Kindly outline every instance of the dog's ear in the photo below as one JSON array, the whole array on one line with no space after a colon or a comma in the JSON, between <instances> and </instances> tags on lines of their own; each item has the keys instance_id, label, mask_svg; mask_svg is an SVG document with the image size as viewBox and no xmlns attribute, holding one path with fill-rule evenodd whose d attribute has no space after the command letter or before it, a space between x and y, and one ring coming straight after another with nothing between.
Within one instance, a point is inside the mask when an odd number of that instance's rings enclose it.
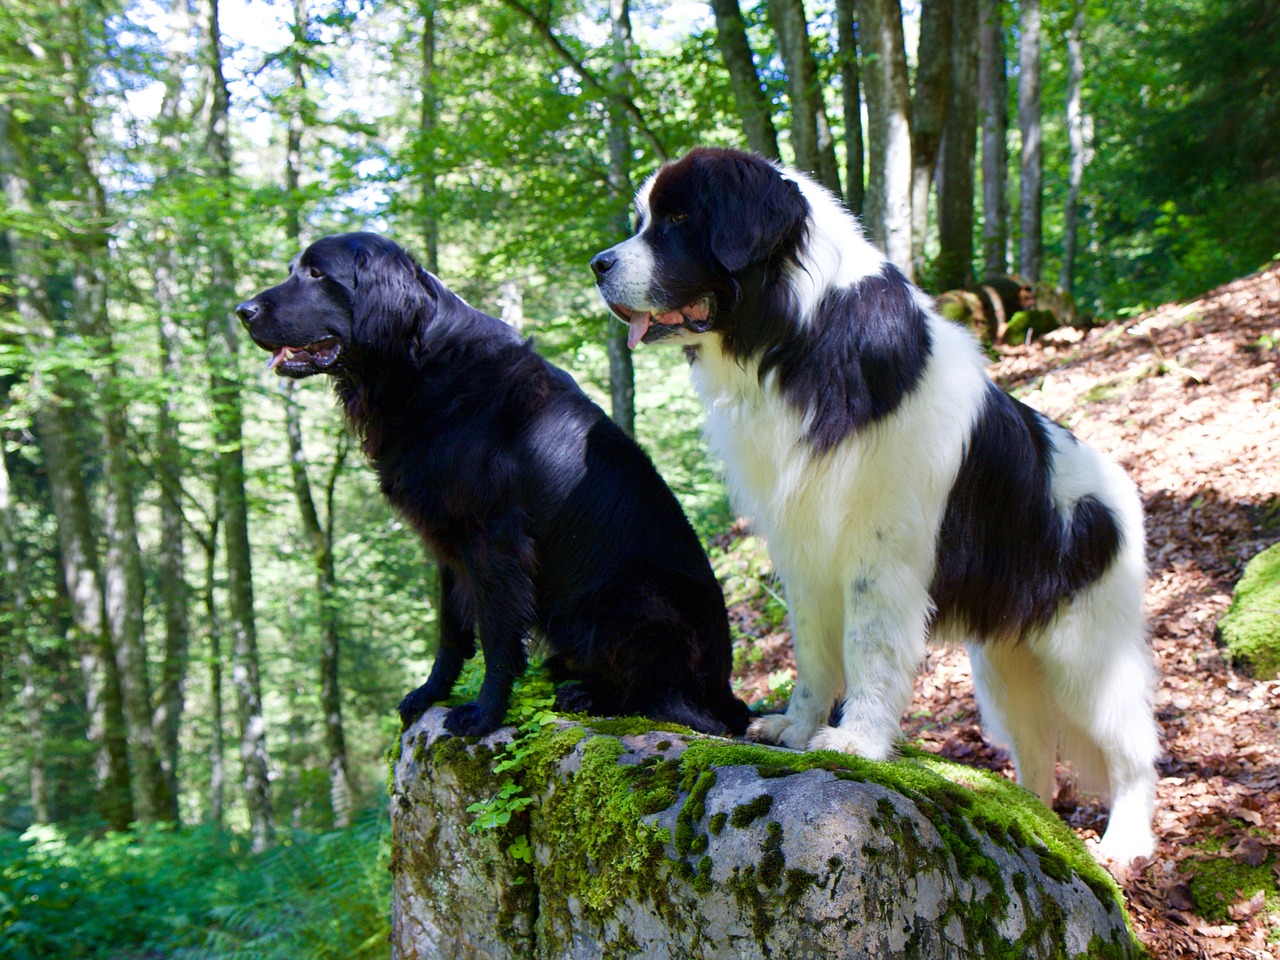
<instances>
[{"instance_id":1,"label":"dog's ear","mask_svg":"<svg viewBox=\"0 0 1280 960\"><path fill-rule=\"evenodd\" d=\"M353 332L356 338L367 343L389 340L403 341L412 335L434 310L435 299L419 279L419 269L410 256L398 248L384 249L359 244L353 251L354 288L352 292Z\"/></svg>"},{"instance_id":2,"label":"dog's ear","mask_svg":"<svg viewBox=\"0 0 1280 960\"><path fill-rule=\"evenodd\" d=\"M771 165L754 158L752 162L725 164L715 171L707 195L717 199L707 214L710 227L712 253L727 271L735 273L750 265L767 261L780 249L797 250L803 241L809 206L796 182L785 178Z\"/></svg>"}]
</instances>

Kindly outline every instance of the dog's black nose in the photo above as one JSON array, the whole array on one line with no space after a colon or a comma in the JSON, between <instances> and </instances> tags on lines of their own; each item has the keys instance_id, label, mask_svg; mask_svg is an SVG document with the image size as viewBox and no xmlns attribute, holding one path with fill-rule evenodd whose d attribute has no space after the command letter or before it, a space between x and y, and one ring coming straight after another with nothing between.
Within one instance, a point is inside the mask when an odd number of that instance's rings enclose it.
<instances>
[{"instance_id":1,"label":"dog's black nose","mask_svg":"<svg viewBox=\"0 0 1280 960\"><path fill-rule=\"evenodd\" d=\"M602 279L607 272L617 263L617 256L610 251L605 251L595 256L590 262L590 266L598 281Z\"/></svg>"},{"instance_id":2,"label":"dog's black nose","mask_svg":"<svg viewBox=\"0 0 1280 960\"><path fill-rule=\"evenodd\" d=\"M260 306L256 302L251 300L242 303L238 305L235 311L240 320L247 326L252 323L260 310Z\"/></svg>"}]
</instances>

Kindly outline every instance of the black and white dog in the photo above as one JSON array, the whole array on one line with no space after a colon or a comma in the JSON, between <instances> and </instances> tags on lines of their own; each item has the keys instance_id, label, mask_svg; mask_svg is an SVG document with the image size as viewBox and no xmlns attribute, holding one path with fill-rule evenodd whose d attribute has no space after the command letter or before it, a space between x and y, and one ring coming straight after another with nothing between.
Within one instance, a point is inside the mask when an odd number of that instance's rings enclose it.
<instances>
[{"instance_id":1,"label":"black and white dog","mask_svg":"<svg viewBox=\"0 0 1280 960\"><path fill-rule=\"evenodd\" d=\"M557 703L565 709L598 714L638 713L719 734L744 732L751 714L730 690L731 643L723 596L698 538L649 459L564 372L542 358L506 324L467 305L392 242L376 234L352 233L321 238L292 263L289 278L240 305L236 310L256 344L271 353L270 367L288 378L327 373L390 502L409 520L439 561L441 576L440 646L428 681L403 699L398 709L406 727L433 703L448 697L466 659L474 654L478 632L486 670L477 701L452 708L444 726L457 735L484 735L503 723L513 682L525 669L524 637L535 636L549 649L548 668L560 687Z\"/></svg>"},{"instance_id":2,"label":"black and white dog","mask_svg":"<svg viewBox=\"0 0 1280 960\"><path fill-rule=\"evenodd\" d=\"M1157 735L1152 709L1154 674L1142 610L1145 573L1142 509L1135 487L1120 469L1056 424L1001 392L986 375L979 347L967 331L938 317L929 301L865 239L856 221L830 193L800 174L740 151L703 148L661 168L637 193L637 234L591 260L602 299L629 325L629 344L667 339L683 343L707 411L706 434L725 466L735 504L764 532L789 601L799 679L787 711L753 721L751 735L794 748L835 749L875 759L891 756L929 636L968 644L981 709L992 734L1010 744L1020 781L1048 803L1054 792L1057 750L1074 763L1086 785L1111 793L1112 806L1102 852L1122 860L1151 853ZM834 700L840 703L838 727L826 725Z\"/></svg>"}]
</instances>

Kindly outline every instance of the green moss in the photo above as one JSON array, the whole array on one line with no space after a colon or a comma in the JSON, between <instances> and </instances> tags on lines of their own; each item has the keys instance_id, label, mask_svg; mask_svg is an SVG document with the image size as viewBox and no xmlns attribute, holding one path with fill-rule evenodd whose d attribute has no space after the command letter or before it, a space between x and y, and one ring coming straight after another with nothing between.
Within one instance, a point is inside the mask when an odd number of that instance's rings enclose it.
<instances>
[{"instance_id":1,"label":"green moss","mask_svg":"<svg viewBox=\"0 0 1280 960\"><path fill-rule=\"evenodd\" d=\"M728 820L728 813L721 811L714 814L710 818L708 827L709 833L713 836L719 836L722 832Z\"/></svg>"},{"instance_id":2,"label":"green moss","mask_svg":"<svg viewBox=\"0 0 1280 960\"><path fill-rule=\"evenodd\" d=\"M386 792L389 797L394 795L395 779L395 772L402 755L403 747L403 735L397 735L392 744L386 749L385 758L387 767L386 782Z\"/></svg>"},{"instance_id":3,"label":"green moss","mask_svg":"<svg viewBox=\"0 0 1280 960\"><path fill-rule=\"evenodd\" d=\"M739 829L746 828L757 819L768 814L772 809L774 798L769 794L761 794L752 800L735 808L729 821L731 826Z\"/></svg>"},{"instance_id":4,"label":"green moss","mask_svg":"<svg viewBox=\"0 0 1280 960\"><path fill-rule=\"evenodd\" d=\"M702 856L697 865L696 872L691 881L693 888L700 893L710 892L713 887L711 876L713 868L713 862L710 856Z\"/></svg>"},{"instance_id":5,"label":"green moss","mask_svg":"<svg viewBox=\"0 0 1280 960\"><path fill-rule=\"evenodd\" d=\"M1229 854L1184 860L1179 867L1180 871L1189 875L1188 884L1198 915L1212 922L1224 922L1230 919L1229 911L1231 906L1243 900L1248 900L1259 892L1264 894L1268 910L1273 913L1280 912L1280 890L1273 867L1277 860L1273 853L1257 866L1238 862Z\"/></svg>"},{"instance_id":6,"label":"green moss","mask_svg":"<svg viewBox=\"0 0 1280 960\"><path fill-rule=\"evenodd\" d=\"M674 723L655 721L644 717L590 718L582 717L583 722L587 723L594 732L613 737L635 736L655 732L660 732L679 735L695 735L695 731L690 728ZM658 748L663 750L671 748L671 741L664 741L668 746Z\"/></svg>"},{"instance_id":7,"label":"green moss","mask_svg":"<svg viewBox=\"0 0 1280 960\"><path fill-rule=\"evenodd\" d=\"M1235 589L1231 606L1218 626L1231 661L1258 679L1280 679L1280 542L1264 550L1249 561Z\"/></svg>"},{"instance_id":8,"label":"green moss","mask_svg":"<svg viewBox=\"0 0 1280 960\"><path fill-rule=\"evenodd\" d=\"M776 888L782 881L785 868L785 858L781 848L783 840L783 827L776 821L771 821L767 826L765 839L762 845L762 854L757 873L757 878L761 884L768 888Z\"/></svg>"}]
</instances>

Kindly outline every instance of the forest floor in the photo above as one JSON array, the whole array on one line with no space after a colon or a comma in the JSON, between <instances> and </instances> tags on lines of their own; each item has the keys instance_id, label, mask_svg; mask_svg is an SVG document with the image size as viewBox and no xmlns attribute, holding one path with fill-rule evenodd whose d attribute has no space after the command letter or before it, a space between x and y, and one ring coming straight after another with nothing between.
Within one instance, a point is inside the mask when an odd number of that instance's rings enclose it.
<instances>
[{"instance_id":1,"label":"forest floor","mask_svg":"<svg viewBox=\"0 0 1280 960\"><path fill-rule=\"evenodd\" d=\"M1262 682L1232 670L1214 639L1244 562L1280 536L1280 269L1278 265L1185 303L1166 305L1136 318L1081 332L1067 328L1026 346L1002 348L991 372L1001 385L1122 463L1140 487L1146 505L1150 574L1146 603L1159 673L1155 710L1163 735L1155 828L1160 843L1153 857L1127 866L1107 862L1128 897L1136 929L1153 958L1280 959L1280 681ZM982 738L967 656L962 649L931 649L904 726L908 738L943 756L1014 775L1007 755ZM779 632L756 637L753 663L739 671L748 701L767 695L780 671L794 670L788 636ZM1106 809L1067 788L1061 789L1054 807L1088 843L1105 828ZM731 613L749 635L760 614L740 604Z\"/></svg>"}]
</instances>

